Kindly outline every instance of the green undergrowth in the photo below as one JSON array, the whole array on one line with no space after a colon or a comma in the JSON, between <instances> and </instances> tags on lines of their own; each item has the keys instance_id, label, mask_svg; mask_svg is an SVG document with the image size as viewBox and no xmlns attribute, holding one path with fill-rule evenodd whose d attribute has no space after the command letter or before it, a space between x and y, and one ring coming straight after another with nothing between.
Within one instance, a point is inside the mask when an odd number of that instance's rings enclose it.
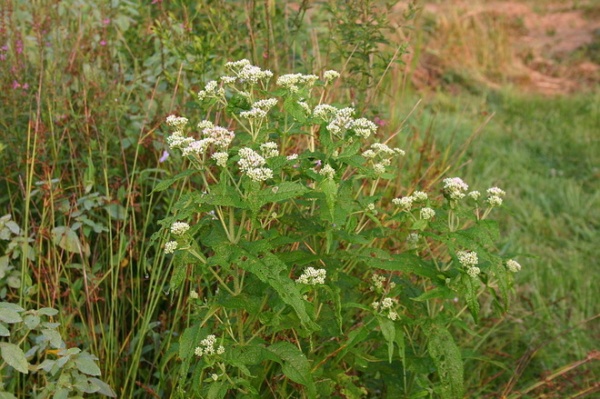
<instances>
[{"instance_id":1,"label":"green undergrowth","mask_svg":"<svg viewBox=\"0 0 600 399\"><path fill-rule=\"evenodd\" d=\"M598 188L600 141L600 105L598 92L568 97L551 98L506 91L479 96L435 94L409 123L419 130L430 129L440 147L448 146L458 149L469 142L460 169L467 180L474 183L492 180L507 190L509 212L501 222L503 229L503 251L525 257L524 272L519 275L512 311L502 320L489 320L490 333L473 339L482 352L467 364L473 388L478 382L488 382L475 391L479 395L526 389L550 374L576 361L585 359L595 349L600 326L597 316L600 312L596 283L600 277L600 270L596 266L599 253L597 244L600 237L600 192ZM553 387L552 398L581 391L599 376L593 361L533 391L533 398ZM500 364L496 363L499 355L503 359ZM480 362L483 355L488 361Z\"/></svg>"}]
</instances>

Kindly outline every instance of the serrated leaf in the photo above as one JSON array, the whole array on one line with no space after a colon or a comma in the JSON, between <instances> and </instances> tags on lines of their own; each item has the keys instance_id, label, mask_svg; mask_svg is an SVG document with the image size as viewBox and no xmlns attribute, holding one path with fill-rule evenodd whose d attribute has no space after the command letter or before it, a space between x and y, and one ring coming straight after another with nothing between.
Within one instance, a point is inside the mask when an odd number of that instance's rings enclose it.
<instances>
[{"instance_id":1,"label":"serrated leaf","mask_svg":"<svg viewBox=\"0 0 600 399\"><path fill-rule=\"evenodd\" d=\"M288 342L278 342L266 348L269 351L274 353L282 359L282 371L289 379L306 387L308 396L310 398L316 398L316 387L311 372L309 363L305 355L295 346Z\"/></svg>"},{"instance_id":2,"label":"serrated leaf","mask_svg":"<svg viewBox=\"0 0 600 399\"><path fill-rule=\"evenodd\" d=\"M179 180L190 176L195 173L195 169L187 169L182 172L178 174L173 177L166 179L165 179L160 182L154 187L153 192L159 192L163 191L167 189L173 184Z\"/></svg>"},{"instance_id":3,"label":"serrated leaf","mask_svg":"<svg viewBox=\"0 0 600 399\"><path fill-rule=\"evenodd\" d=\"M21 316L18 312L13 309L5 308L0 308L0 321L10 324L12 324L20 322L23 320Z\"/></svg>"},{"instance_id":4,"label":"serrated leaf","mask_svg":"<svg viewBox=\"0 0 600 399\"><path fill-rule=\"evenodd\" d=\"M425 330L428 337L428 343L427 345L430 356L436 366L441 386L441 390L440 394L442 399L453 399L462 398L464 394L463 383L464 379L463 372L463 365L460 351L449 331L444 327L442 323L429 323L429 325Z\"/></svg>"},{"instance_id":5,"label":"serrated leaf","mask_svg":"<svg viewBox=\"0 0 600 399\"><path fill-rule=\"evenodd\" d=\"M86 352L82 352L74 358L74 360L76 366L79 371L85 374L92 376L100 376L101 374L100 369L96 363L95 358L90 354Z\"/></svg>"},{"instance_id":6,"label":"serrated leaf","mask_svg":"<svg viewBox=\"0 0 600 399\"><path fill-rule=\"evenodd\" d=\"M467 275L461 275L461 282L464 289L462 291L464 292L466 301L470 312L473 317L476 324L478 323L478 318L480 307L478 299L478 288L480 284L479 280L471 277Z\"/></svg>"},{"instance_id":7,"label":"serrated leaf","mask_svg":"<svg viewBox=\"0 0 600 399\"><path fill-rule=\"evenodd\" d=\"M274 203L298 197L311 190L300 183L288 182L284 182L277 185L260 191L257 196L258 206L259 208L269 203Z\"/></svg>"},{"instance_id":8,"label":"serrated leaf","mask_svg":"<svg viewBox=\"0 0 600 399\"><path fill-rule=\"evenodd\" d=\"M87 380L98 388L97 393L104 395L109 397L116 398L117 396L115 392L108 384L104 382L99 379L92 377L91 377Z\"/></svg>"},{"instance_id":9,"label":"serrated leaf","mask_svg":"<svg viewBox=\"0 0 600 399\"><path fill-rule=\"evenodd\" d=\"M11 343L4 342L0 342L0 352L2 357L5 362L16 370L24 374L28 374L28 362L22 349L16 345Z\"/></svg>"},{"instance_id":10,"label":"serrated leaf","mask_svg":"<svg viewBox=\"0 0 600 399\"><path fill-rule=\"evenodd\" d=\"M388 344L388 351L389 363L393 362L392 361L394 349L395 335L396 331L395 326L392 320L381 317L378 317L378 321L380 326L381 331L384 337Z\"/></svg>"},{"instance_id":11,"label":"serrated leaf","mask_svg":"<svg viewBox=\"0 0 600 399\"><path fill-rule=\"evenodd\" d=\"M330 219L329 219L332 223L334 219L336 201L338 192L338 186L336 182L331 179L325 179L320 182L318 186L325 196L325 201L327 206L328 212Z\"/></svg>"},{"instance_id":12,"label":"serrated leaf","mask_svg":"<svg viewBox=\"0 0 600 399\"><path fill-rule=\"evenodd\" d=\"M179 357L183 359L191 358L194 354L194 349L198 346L201 339L200 334L200 327L197 323L185 329L179 340Z\"/></svg>"}]
</instances>

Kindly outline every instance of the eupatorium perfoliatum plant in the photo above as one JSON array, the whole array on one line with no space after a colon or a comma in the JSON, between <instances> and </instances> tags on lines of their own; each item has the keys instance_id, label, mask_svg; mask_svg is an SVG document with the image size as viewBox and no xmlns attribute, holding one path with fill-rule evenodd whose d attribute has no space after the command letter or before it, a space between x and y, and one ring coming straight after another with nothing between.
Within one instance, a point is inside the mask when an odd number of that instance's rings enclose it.
<instances>
[{"instance_id":1,"label":"eupatorium perfoliatum plant","mask_svg":"<svg viewBox=\"0 0 600 399\"><path fill-rule=\"evenodd\" d=\"M170 160L181 164L181 173L158 184L156 191L164 190L179 180L187 179L186 189L155 237L173 262L170 290L185 290L189 316L180 335L176 360L180 369L173 386L174 397L222 398L287 397L430 397L457 398L463 396L463 368L461 354L451 332L478 320L480 295L490 289L493 298L504 310L511 285L511 273L521 268L516 261L501 258L493 246L499 235L496 223L487 219L492 209L501 206L505 192L495 186L482 195L459 178L445 178L435 192L423 192L417 188L388 187L399 171L398 160L405 151L390 147L375 123L356 114L353 108L326 103L339 73L327 70L321 76L297 74L278 76L242 60L226 64L227 75L208 83L197 95L203 112L192 122L181 116L168 116Z\"/></svg>"}]
</instances>

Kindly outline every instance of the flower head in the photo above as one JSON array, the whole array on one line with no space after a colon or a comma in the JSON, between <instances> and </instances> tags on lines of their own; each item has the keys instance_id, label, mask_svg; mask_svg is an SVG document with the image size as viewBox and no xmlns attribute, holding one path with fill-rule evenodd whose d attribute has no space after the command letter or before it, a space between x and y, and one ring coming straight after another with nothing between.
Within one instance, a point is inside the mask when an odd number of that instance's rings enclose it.
<instances>
[{"instance_id":1,"label":"flower head","mask_svg":"<svg viewBox=\"0 0 600 399\"><path fill-rule=\"evenodd\" d=\"M511 259L506 262L506 266L508 269L510 271L514 273L519 272L521 269L521 265L516 261L512 259Z\"/></svg>"},{"instance_id":2,"label":"flower head","mask_svg":"<svg viewBox=\"0 0 600 399\"><path fill-rule=\"evenodd\" d=\"M320 285L325 284L326 273L326 269L316 269L312 267L307 267L302 274L296 281L298 283L310 285Z\"/></svg>"},{"instance_id":3,"label":"flower head","mask_svg":"<svg viewBox=\"0 0 600 399\"><path fill-rule=\"evenodd\" d=\"M443 180L444 186L443 191L447 198L454 201L462 199L465 195L465 193L468 189L468 186L461 178L455 177L453 178L447 178Z\"/></svg>"},{"instance_id":4,"label":"flower head","mask_svg":"<svg viewBox=\"0 0 600 399\"><path fill-rule=\"evenodd\" d=\"M184 234L190 229L190 225L188 223L182 222L174 222L171 226L171 233L176 236L180 236Z\"/></svg>"}]
</instances>

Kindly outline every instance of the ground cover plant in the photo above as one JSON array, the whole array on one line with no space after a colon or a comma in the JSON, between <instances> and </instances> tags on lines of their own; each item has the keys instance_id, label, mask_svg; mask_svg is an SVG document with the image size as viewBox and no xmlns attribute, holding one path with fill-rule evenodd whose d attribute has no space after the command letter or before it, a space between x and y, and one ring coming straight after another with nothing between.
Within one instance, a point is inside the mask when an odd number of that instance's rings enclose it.
<instances>
[{"instance_id":1,"label":"ground cover plant","mask_svg":"<svg viewBox=\"0 0 600 399\"><path fill-rule=\"evenodd\" d=\"M84 0L24 2L14 0L0 3L0 152L2 172L0 196L1 397L343 397L537 397L544 395L583 397L598 388L593 358L596 304L589 266L595 260L594 128L598 123L597 96L535 101L469 84L458 98L452 70L446 76L454 95L450 102L443 91L420 103L407 81L413 63L399 63L412 38L424 31L413 23L422 8L398 8L380 1L264 2L113 1L101 4ZM464 188L455 175L482 191L478 202L469 197L454 201L450 187ZM506 261L516 256L524 266L511 295ZM501 206L490 207L485 190L497 185L508 191ZM242 70L274 74L250 86ZM539 142L538 130L562 139ZM509 143L518 136L519 152ZM508 151L501 158L492 149Z\"/></svg>"}]
</instances>

